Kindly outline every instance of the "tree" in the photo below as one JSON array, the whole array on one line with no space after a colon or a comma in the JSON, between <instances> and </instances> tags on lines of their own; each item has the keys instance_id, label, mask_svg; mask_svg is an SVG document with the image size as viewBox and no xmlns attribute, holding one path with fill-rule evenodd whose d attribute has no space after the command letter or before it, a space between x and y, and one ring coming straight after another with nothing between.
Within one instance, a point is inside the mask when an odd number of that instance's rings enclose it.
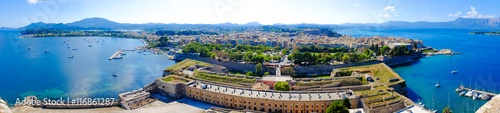
<instances>
[{"instance_id":1,"label":"tree","mask_svg":"<svg viewBox=\"0 0 500 113\"><path fill-rule=\"evenodd\" d=\"M269 75L269 72L265 72L264 75Z\"/></svg>"},{"instance_id":2,"label":"tree","mask_svg":"<svg viewBox=\"0 0 500 113\"><path fill-rule=\"evenodd\" d=\"M167 45L168 44L168 40L169 40L167 36L164 36L160 37L158 41L159 41L159 44L156 46L162 47Z\"/></svg>"},{"instance_id":3,"label":"tree","mask_svg":"<svg viewBox=\"0 0 500 113\"><path fill-rule=\"evenodd\" d=\"M351 104L348 98L344 98L343 101L344 106L348 108L349 110L351 108Z\"/></svg>"},{"instance_id":4,"label":"tree","mask_svg":"<svg viewBox=\"0 0 500 113\"><path fill-rule=\"evenodd\" d=\"M253 72L251 71L250 71L246 73L246 76L254 76Z\"/></svg>"},{"instance_id":5,"label":"tree","mask_svg":"<svg viewBox=\"0 0 500 113\"><path fill-rule=\"evenodd\" d=\"M449 107L448 107L444 108L444 109L442 113L453 113L450 109L449 111Z\"/></svg>"},{"instance_id":6,"label":"tree","mask_svg":"<svg viewBox=\"0 0 500 113\"><path fill-rule=\"evenodd\" d=\"M282 47L276 46L272 49L276 52L280 50L282 49L280 48Z\"/></svg>"},{"instance_id":7,"label":"tree","mask_svg":"<svg viewBox=\"0 0 500 113\"><path fill-rule=\"evenodd\" d=\"M326 108L326 113L349 113L348 108L343 105L345 104L341 101L334 101L330 106Z\"/></svg>"},{"instance_id":8,"label":"tree","mask_svg":"<svg viewBox=\"0 0 500 113\"><path fill-rule=\"evenodd\" d=\"M263 64L259 63L256 65L256 69L255 74L257 76L263 76L261 75L262 73L262 65Z\"/></svg>"},{"instance_id":9,"label":"tree","mask_svg":"<svg viewBox=\"0 0 500 113\"><path fill-rule=\"evenodd\" d=\"M390 47L386 46L383 46L380 50L380 51L382 54L383 55L388 55L390 50L391 50Z\"/></svg>"},{"instance_id":10,"label":"tree","mask_svg":"<svg viewBox=\"0 0 500 113\"><path fill-rule=\"evenodd\" d=\"M285 75L289 75L293 77L295 76L295 72L292 67L285 67L281 69L282 74Z\"/></svg>"},{"instance_id":11,"label":"tree","mask_svg":"<svg viewBox=\"0 0 500 113\"><path fill-rule=\"evenodd\" d=\"M284 82L280 81L276 83L275 82L274 89L274 90L281 91L289 91L290 90L290 86L289 86L288 82Z\"/></svg>"}]
</instances>

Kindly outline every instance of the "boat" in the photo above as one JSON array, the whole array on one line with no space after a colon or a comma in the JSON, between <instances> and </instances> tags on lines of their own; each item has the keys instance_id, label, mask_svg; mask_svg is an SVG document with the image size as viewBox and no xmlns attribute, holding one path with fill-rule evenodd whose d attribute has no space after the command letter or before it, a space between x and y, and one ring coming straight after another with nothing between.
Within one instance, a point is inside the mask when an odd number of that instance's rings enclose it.
<instances>
[{"instance_id":1,"label":"boat","mask_svg":"<svg viewBox=\"0 0 500 113\"><path fill-rule=\"evenodd\" d=\"M74 56L68 56L68 58L74 58Z\"/></svg>"},{"instance_id":2,"label":"boat","mask_svg":"<svg viewBox=\"0 0 500 113\"><path fill-rule=\"evenodd\" d=\"M458 71L456 70L454 70L449 73L453 74L458 73Z\"/></svg>"},{"instance_id":3,"label":"boat","mask_svg":"<svg viewBox=\"0 0 500 113\"><path fill-rule=\"evenodd\" d=\"M117 77L117 73L113 72L112 76Z\"/></svg>"},{"instance_id":4,"label":"boat","mask_svg":"<svg viewBox=\"0 0 500 113\"><path fill-rule=\"evenodd\" d=\"M473 96L473 99L476 100L477 99L479 94L477 93L476 92Z\"/></svg>"},{"instance_id":5,"label":"boat","mask_svg":"<svg viewBox=\"0 0 500 113\"><path fill-rule=\"evenodd\" d=\"M30 50L31 50L31 47L27 48Z\"/></svg>"},{"instance_id":6,"label":"boat","mask_svg":"<svg viewBox=\"0 0 500 113\"><path fill-rule=\"evenodd\" d=\"M459 93L463 91L463 89L459 88L458 88L454 91L458 93Z\"/></svg>"},{"instance_id":7,"label":"boat","mask_svg":"<svg viewBox=\"0 0 500 113\"><path fill-rule=\"evenodd\" d=\"M464 95L467 97L471 97L475 94L475 90L471 90L469 91Z\"/></svg>"},{"instance_id":8,"label":"boat","mask_svg":"<svg viewBox=\"0 0 500 113\"><path fill-rule=\"evenodd\" d=\"M49 53L50 51L49 50L45 50L45 53Z\"/></svg>"},{"instance_id":9,"label":"boat","mask_svg":"<svg viewBox=\"0 0 500 113\"><path fill-rule=\"evenodd\" d=\"M487 94L481 99L486 100L487 100L491 98L491 96Z\"/></svg>"},{"instance_id":10,"label":"boat","mask_svg":"<svg viewBox=\"0 0 500 113\"><path fill-rule=\"evenodd\" d=\"M77 49L72 49L75 50L79 50Z\"/></svg>"},{"instance_id":11,"label":"boat","mask_svg":"<svg viewBox=\"0 0 500 113\"><path fill-rule=\"evenodd\" d=\"M434 86L439 87L440 87L440 84L438 83Z\"/></svg>"},{"instance_id":12,"label":"boat","mask_svg":"<svg viewBox=\"0 0 500 113\"><path fill-rule=\"evenodd\" d=\"M459 96L463 96L467 91L461 91L459 94Z\"/></svg>"},{"instance_id":13,"label":"boat","mask_svg":"<svg viewBox=\"0 0 500 113\"><path fill-rule=\"evenodd\" d=\"M90 45L88 45L88 47L93 47Z\"/></svg>"},{"instance_id":14,"label":"boat","mask_svg":"<svg viewBox=\"0 0 500 113\"><path fill-rule=\"evenodd\" d=\"M478 97L479 99L483 99L486 95L487 94L480 94Z\"/></svg>"}]
</instances>

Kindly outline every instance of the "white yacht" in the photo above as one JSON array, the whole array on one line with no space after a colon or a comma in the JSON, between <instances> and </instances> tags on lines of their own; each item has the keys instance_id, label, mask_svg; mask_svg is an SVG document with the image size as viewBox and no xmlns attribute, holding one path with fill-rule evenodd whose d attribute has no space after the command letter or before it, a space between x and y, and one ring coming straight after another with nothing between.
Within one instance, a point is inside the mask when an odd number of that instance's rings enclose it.
<instances>
[{"instance_id":1,"label":"white yacht","mask_svg":"<svg viewBox=\"0 0 500 113\"><path fill-rule=\"evenodd\" d=\"M469 91L464 95L467 97L471 97L475 94L475 90L471 90Z\"/></svg>"},{"instance_id":2,"label":"white yacht","mask_svg":"<svg viewBox=\"0 0 500 113\"><path fill-rule=\"evenodd\" d=\"M473 98L475 101L478 97L479 93L475 93L473 96Z\"/></svg>"},{"instance_id":3,"label":"white yacht","mask_svg":"<svg viewBox=\"0 0 500 113\"><path fill-rule=\"evenodd\" d=\"M463 96L467 91L461 91L459 94L459 96Z\"/></svg>"}]
</instances>

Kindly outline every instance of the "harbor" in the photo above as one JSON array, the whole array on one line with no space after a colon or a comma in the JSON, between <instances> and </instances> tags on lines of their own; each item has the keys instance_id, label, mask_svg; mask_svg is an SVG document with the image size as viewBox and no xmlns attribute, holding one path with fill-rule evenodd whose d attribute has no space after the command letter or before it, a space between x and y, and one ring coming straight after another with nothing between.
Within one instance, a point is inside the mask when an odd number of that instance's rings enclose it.
<instances>
[{"instance_id":1,"label":"harbor","mask_svg":"<svg viewBox=\"0 0 500 113\"><path fill-rule=\"evenodd\" d=\"M476 90L464 87L465 86L461 86L454 91L460 95L460 96L464 96L473 98L475 100L477 99L488 100L495 96L499 95L497 94L488 92L479 90Z\"/></svg>"},{"instance_id":2,"label":"harbor","mask_svg":"<svg viewBox=\"0 0 500 113\"><path fill-rule=\"evenodd\" d=\"M111 56L108 60L117 59L121 59L123 54L123 50L118 50L116 53Z\"/></svg>"}]
</instances>

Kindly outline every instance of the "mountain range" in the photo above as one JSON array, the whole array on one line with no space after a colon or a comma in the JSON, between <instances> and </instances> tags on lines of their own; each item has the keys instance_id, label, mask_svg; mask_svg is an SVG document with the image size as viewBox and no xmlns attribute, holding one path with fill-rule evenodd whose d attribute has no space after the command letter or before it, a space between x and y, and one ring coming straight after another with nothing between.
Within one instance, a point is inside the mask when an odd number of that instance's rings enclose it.
<instances>
[{"instance_id":1,"label":"mountain range","mask_svg":"<svg viewBox=\"0 0 500 113\"><path fill-rule=\"evenodd\" d=\"M99 18L96 17L92 18L88 18L78 21L70 23L62 24L64 23L45 23L41 22L33 23L23 27L17 29L23 30L26 29L43 27L48 28L62 29L73 30L148 30L171 29L206 29L204 28L213 29L236 28L243 27L267 26L269 25L263 25L257 22L252 22L244 24L225 23L215 24L179 24L171 23L167 24L161 23L150 23L140 24L120 23L116 22L103 18ZM296 27L335 28L367 27L394 28L500 28L500 18L462 18L460 17L455 20L447 22L429 22L421 21L417 22L397 21L390 21L382 23L373 23L361 24L357 23L335 24L275 24L269 26L284 27ZM11 28L6 28L2 27L1 29L13 29Z\"/></svg>"}]
</instances>

